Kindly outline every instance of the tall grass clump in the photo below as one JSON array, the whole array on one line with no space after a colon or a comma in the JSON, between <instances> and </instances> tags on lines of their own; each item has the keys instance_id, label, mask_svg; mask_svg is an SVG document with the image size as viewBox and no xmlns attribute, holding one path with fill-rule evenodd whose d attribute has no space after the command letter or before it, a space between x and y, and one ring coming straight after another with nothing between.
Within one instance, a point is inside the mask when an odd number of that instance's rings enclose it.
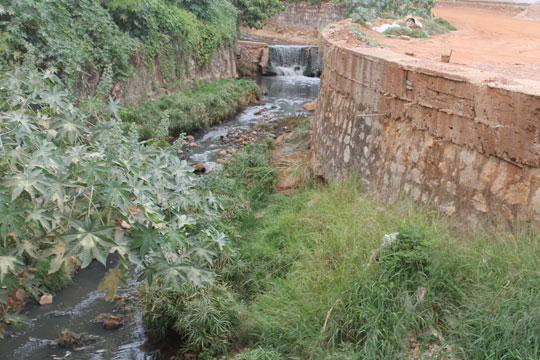
<instances>
[{"instance_id":1,"label":"tall grass clump","mask_svg":"<svg viewBox=\"0 0 540 360\"><path fill-rule=\"evenodd\" d=\"M239 304L229 290L224 285L214 285L196 288L188 285L184 287L184 291L178 291L172 288L165 289L159 286L142 287L141 300L144 309L143 322L148 329L151 337L158 340L167 337L172 332L181 339L179 346L181 352L202 353L217 355L226 353L234 335L234 331L240 311Z\"/></svg>"},{"instance_id":2,"label":"tall grass clump","mask_svg":"<svg viewBox=\"0 0 540 360\"><path fill-rule=\"evenodd\" d=\"M270 149L272 141L268 139L262 142L248 145L233 155L229 159L222 167L213 170L204 177L201 182L202 187L211 191L218 197L223 205L223 216L225 220L231 221L235 221L249 214L259 204L264 202L271 193L276 179L276 171L271 165L271 158Z\"/></svg>"},{"instance_id":3,"label":"tall grass clump","mask_svg":"<svg viewBox=\"0 0 540 360\"><path fill-rule=\"evenodd\" d=\"M468 230L451 219L402 199L393 205L383 205L361 190L358 181L334 182L322 188L311 188L289 196L278 195L272 198L261 219L253 219L238 246L244 276L230 277L232 286L241 288L248 308L240 321L251 347L272 348L286 358L353 359L406 358L413 342L418 343L420 352L435 358L451 355L458 358L477 359L534 359L539 357L540 293L539 226L532 224L508 228L485 225Z\"/></svg>"},{"instance_id":4,"label":"tall grass clump","mask_svg":"<svg viewBox=\"0 0 540 360\"><path fill-rule=\"evenodd\" d=\"M126 109L122 114L124 121L134 122L140 126L140 134L143 139L153 138L156 134L156 129L160 128L159 124L164 112L168 112L170 124L169 128L171 136L208 127L213 124L218 123L229 118L242 108L257 98L260 90L254 82L246 80L225 79L212 82L197 84L190 90L178 92L160 97L152 101L145 102L140 105Z\"/></svg>"}]
</instances>

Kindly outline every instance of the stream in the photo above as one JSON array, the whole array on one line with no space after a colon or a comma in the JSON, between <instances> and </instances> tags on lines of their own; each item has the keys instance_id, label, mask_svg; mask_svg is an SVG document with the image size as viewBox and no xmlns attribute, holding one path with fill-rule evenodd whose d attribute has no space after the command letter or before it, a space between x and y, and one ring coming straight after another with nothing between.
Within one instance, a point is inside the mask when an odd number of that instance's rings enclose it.
<instances>
[{"instance_id":1,"label":"stream","mask_svg":"<svg viewBox=\"0 0 540 360\"><path fill-rule=\"evenodd\" d=\"M110 303L104 300L104 293L97 290L97 285L108 269L116 266L116 260L111 258L107 263L107 268L95 261L85 269L78 272L74 278L73 283L56 294L52 305L41 306L31 300L20 312L28 318L28 323L19 329L9 329L6 338L0 341L0 359L11 360L26 360L61 359L88 360L108 359L121 360L128 359L143 360L152 358L152 352L142 347L147 339L142 325L141 312L138 308L126 309L115 301ZM224 147L220 138L227 135L229 131L251 128L261 121L271 121L264 114L275 114L274 120L280 117L307 115L302 105L318 97L319 79L297 75L297 71L292 71L290 76L260 77L255 79L264 92L260 104L247 107L230 120L195 134L195 141L198 146L191 149L187 156L188 163L202 163L208 168L216 166L216 160L220 156L211 150ZM86 334L83 343L71 349L63 349L53 345L61 331L66 328L76 333ZM91 322L99 313L120 314L125 316L124 326L116 330L105 330L102 324ZM129 280L129 287L119 289L117 296L130 299L136 286L136 275ZM294 69L303 64L292 64Z\"/></svg>"}]
</instances>

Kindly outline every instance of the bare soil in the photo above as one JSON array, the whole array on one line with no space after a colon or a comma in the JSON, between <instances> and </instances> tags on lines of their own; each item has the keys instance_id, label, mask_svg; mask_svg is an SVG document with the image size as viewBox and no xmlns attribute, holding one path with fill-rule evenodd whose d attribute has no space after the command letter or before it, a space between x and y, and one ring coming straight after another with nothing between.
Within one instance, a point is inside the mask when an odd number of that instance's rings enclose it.
<instances>
[{"instance_id":1,"label":"bare soil","mask_svg":"<svg viewBox=\"0 0 540 360\"><path fill-rule=\"evenodd\" d=\"M247 27L241 27L240 32L246 34L254 40L258 41L262 41L270 43L289 44L312 45L317 45L319 33L308 27L304 30L292 29L288 29L271 25L267 25L261 29L251 29Z\"/></svg>"},{"instance_id":2,"label":"bare soil","mask_svg":"<svg viewBox=\"0 0 540 360\"><path fill-rule=\"evenodd\" d=\"M386 45L403 54L408 53L417 57L440 61L442 54L447 54L453 49L451 63L462 65L517 78L540 80L540 20L527 20L513 18L511 14L501 12L491 9L468 8L462 7L441 7L434 10L435 15L449 21L459 29L448 34L435 36L429 39L412 39L408 40L384 38L379 39L379 43Z\"/></svg>"}]
</instances>

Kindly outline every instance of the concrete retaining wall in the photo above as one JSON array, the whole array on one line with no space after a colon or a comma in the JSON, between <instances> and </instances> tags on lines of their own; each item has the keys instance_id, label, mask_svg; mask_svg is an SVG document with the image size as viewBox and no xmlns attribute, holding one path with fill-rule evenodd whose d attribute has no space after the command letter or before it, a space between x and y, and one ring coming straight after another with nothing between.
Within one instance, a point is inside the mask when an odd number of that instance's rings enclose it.
<instances>
[{"instance_id":1,"label":"concrete retaining wall","mask_svg":"<svg viewBox=\"0 0 540 360\"><path fill-rule=\"evenodd\" d=\"M287 4L287 10L272 18L269 23L274 27L295 28L303 30L308 28L319 31L327 25L342 20L345 16L345 7L343 4L327 3L318 3L314 4L307 2L299 2L295 3Z\"/></svg>"},{"instance_id":2,"label":"concrete retaining wall","mask_svg":"<svg viewBox=\"0 0 540 360\"><path fill-rule=\"evenodd\" d=\"M324 36L324 67L317 110L312 121L313 153L316 171L324 177L335 178L358 172L368 188L376 191L389 201L393 201L403 192L410 194L416 200L432 204L450 214L457 213L471 219L495 210L510 218L523 218L535 212L540 213L540 83L535 81L517 80L505 85L483 73L454 65L432 62L427 66L416 59L384 49L374 48L347 49L328 40L326 32Z\"/></svg>"}]
</instances>

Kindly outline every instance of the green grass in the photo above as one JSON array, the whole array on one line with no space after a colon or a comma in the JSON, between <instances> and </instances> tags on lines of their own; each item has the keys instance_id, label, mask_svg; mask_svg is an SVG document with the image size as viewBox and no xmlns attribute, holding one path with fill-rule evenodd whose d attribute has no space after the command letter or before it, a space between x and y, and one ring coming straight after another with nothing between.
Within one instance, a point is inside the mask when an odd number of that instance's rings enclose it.
<instances>
[{"instance_id":1,"label":"green grass","mask_svg":"<svg viewBox=\"0 0 540 360\"><path fill-rule=\"evenodd\" d=\"M384 30L384 34L398 36L404 35L416 38L427 38L430 36L429 35L426 31L422 29L412 28L407 28L407 27L403 25L404 26L398 27L390 28L385 31Z\"/></svg>"},{"instance_id":2,"label":"green grass","mask_svg":"<svg viewBox=\"0 0 540 360\"><path fill-rule=\"evenodd\" d=\"M240 325L253 347L273 348L288 359L366 359L401 358L405 355L404 342L412 335L421 340L449 346L455 356L465 359L534 359L540 357L540 340L537 335L540 331L540 260L538 256L540 233L538 226L528 225L512 230L487 226L468 232L451 220L403 200L391 206L382 205L361 190L356 180L306 190L291 196L276 195L266 209L264 219L246 219L242 238L237 245L239 255L237 276L228 268L228 279L248 304ZM390 248L391 254L398 255L399 261L387 261L388 250L380 250L380 261L370 259L380 246L383 235L399 229L425 240L425 246ZM420 271L412 265L427 257L429 264ZM420 287L427 289L424 301L417 301L417 295ZM443 336L444 343L432 336L433 329ZM511 284L497 297L498 293L509 279Z\"/></svg>"},{"instance_id":3,"label":"green grass","mask_svg":"<svg viewBox=\"0 0 540 360\"><path fill-rule=\"evenodd\" d=\"M191 90L178 92L160 97L152 101L148 101L140 105L126 109L121 115L123 120L127 122L134 122L140 126L140 135L144 140L155 136L165 112L168 112L169 120L169 133L175 137L181 133L206 128L229 118L242 108L256 99L259 93L259 88L254 82L246 80L226 79L207 83L203 83L195 86Z\"/></svg>"},{"instance_id":4,"label":"green grass","mask_svg":"<svg viewBox=\"0 0 540 360\"><path fill-rule=\"evenodd\" d=\"M435 359L450 354L456 359L540 359L540 226L536 224L505 226L503 221L477 225L473 230L452 219L403 198L391 206L384 204L362 189L360 180L355 179L308 187L291 194L271 194L276 175L271 166L270 141L247 146L234 155L228 163L203 178L200 186L213 191L223 204L224 224L235 253L222 256L214 265L217 287L199 290L196 294L154 293L146 305L145 322L155 330L175 329L185 342L180 349L198 352L201 360L228 353L230 359L312 359L316 360L391 359L407 358L407 341L412 337L419 343L421 352L437 346L439 351L425 357ZM400 233L390 246L382 246L383 236L396 232ZM307 124L301 121L296 130L297 141L301 142ZM209 336L216 340L206 342Z\"/></svg>"},{"instance_id":5,"label":"green grass","mask_svg":"<svg viewBox=\"0 0 540 360\"><path fill-rule=\"evenodd\" d=\"M441 18L437 18L423 19L422 17L421 22L423 27L422 29L414 28L410 28L406 27L405 23L400 23L401 27L397 28L391 28L385 31L384 34L397 36L404 35L416 38L428 38L434 35L441 34L445 34L458 29L445 19Z\"/></svg>"}]
</instances>

